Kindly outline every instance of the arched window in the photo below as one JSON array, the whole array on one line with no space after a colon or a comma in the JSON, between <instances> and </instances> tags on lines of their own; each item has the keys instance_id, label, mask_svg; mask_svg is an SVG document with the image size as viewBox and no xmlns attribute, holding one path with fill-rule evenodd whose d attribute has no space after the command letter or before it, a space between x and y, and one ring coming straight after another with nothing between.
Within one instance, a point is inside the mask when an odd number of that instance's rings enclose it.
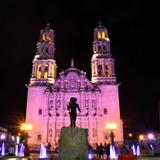
<instances>
[{"instance_id":1,"label":"arched window","mask_svg":"<svg viewBox=\"0 0 160 160\"><path fill-rule=\"evenodd\" d=\"M107 63L105 66L105 73L106 77L109 77L110 76L109 65Z\"/></svg>"},{"instance_id":2,"label":"arched window","mask_svg":"<svg viewBox=\"0 0 160 160\"><path fill-rule=\"evenodd\" d=\"M44 71L44 78L47 78L48 74L48 65L46 65Z\"/></svg>"},{"instance_id":3,"label":"arched window","mask_svg":"<svg viewBox=\"0 0 160 160\"><path fill-rule=\"evenodd\" d=\"M42 109L39 109L38 111L38 115L42 115Z\"/></svg>"},{"instance_id":4,"label":"arched window","mask_svg":"<svg viewBox=\"0 0 160 160\"><path fill-rule=\"evenodd\" d=\"M102 32L102 39L105 39L105 32Z\"/></svg>"},{"instance_id":5,"label":"arched window","mask_svg":"<svg viewBox=\"0 0 160 160\"><path fill-rule=\"evenodd\" d=\"M47 38L46 39L50 42L51 41L51 37L47 34Z\"/></svg>"},{"instance_id":6,"label":"arched window","mask_svg":"<svg viewBox=\"0 0 160 160\"><path fill-rule=\"evenodd\" d=\"M42 140L42 136L43 135L39 134L38 133L37 138L39 141Z\"/></svg>"},{"instance_id":7,"label":"arched window","mask_svg":"<svg viewBox=\"0 0 160 160\"><path fill-rule=\"evenodd\" d=\"M46 40L45 35L44 33L42 36L42 40L46 41L44 40Z\"/></svg>"},{"instance_id":8,"label":"arched window","mask_svg":"<svg viewBox=\"0 0 160 160\"><path fill-rule=\"evenodd\" d=\"M102 75L102 66L100 65L98 65L98 76L101 77Z\"/></svg>"},{"instance_id":9,"label":"arched window","mask_svg":"<svg viewBox=\"0 0 160 160\"><path fill-rule=\"evenodd\" d=\"M101 39L101 33L99 31L97 35L98 39Z\"/></svg>"},{"instance_id":10,"label":"arched window","mask_svg":"<svg viewBox=\"0 0 160 160\"><path fill-rule=\"evenodd\" d=\"M104 108L104 114L107 114L107 108Z\"/></svg>"},{"instance_id":11,"label":"arched window","mask_svg":"<svg viewBox=\"0 0 160 160\"><path fill-rule=\"evenodd\" d=\"M42 68L40 63L38 66L37 74L37 78L41 78L41 74Z\"/></svg>"}]
</instances>

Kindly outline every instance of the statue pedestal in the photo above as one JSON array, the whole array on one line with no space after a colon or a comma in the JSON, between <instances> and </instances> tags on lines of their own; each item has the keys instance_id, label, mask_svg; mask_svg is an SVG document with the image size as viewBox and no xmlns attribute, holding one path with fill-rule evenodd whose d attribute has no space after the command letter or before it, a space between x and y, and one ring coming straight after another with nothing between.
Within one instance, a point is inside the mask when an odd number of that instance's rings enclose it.
<instances>
[{"instance_id":1,"label":"statue pedestal","mask_svg":"<svg viewBox=\"0 0 160 160\"><path fill-rule=\"evenodd\" d=\"M65 127L61 129L60 140L59 139L60 156L60 160L87 160L88 158L89 151L88 142L88 129L78 128L65 128Z\"/></svg>"}]
</instances>

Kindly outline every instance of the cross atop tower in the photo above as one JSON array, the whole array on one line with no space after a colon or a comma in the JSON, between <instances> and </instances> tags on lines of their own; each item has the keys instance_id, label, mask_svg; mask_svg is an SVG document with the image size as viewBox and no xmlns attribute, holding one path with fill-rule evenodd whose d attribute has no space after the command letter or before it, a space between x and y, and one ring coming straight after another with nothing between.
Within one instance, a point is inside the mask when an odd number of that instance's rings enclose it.
<instances>
[{"instance_id":1,"label":"cross atop tower","mask_svg":"<svg viewBox=\"0 0 160 160\"><path fill-rule=\"evenodd\" d=\"M99 20L98 25L101 26L102 22L100 21Z\"/></svg>"},{"instance_id":2,"label":"cross atop tower","mask_svg":"<svg viewBox=\"0 0 160 160\"><path fill-rule=\"evenodd\" d=\"M74 68L74 58L72 58L71 61L71 68Z\"/></svg>"},{"instance_id":3,"label":"cross atop tower","mask_svg":"<svg viewBox=\"0 0 160 160\"><path fill-rule=\"evenodd\" d=\"M45 29L49 30L50 28L50 23L47 23Z\"/></svg>"}]
</instances>

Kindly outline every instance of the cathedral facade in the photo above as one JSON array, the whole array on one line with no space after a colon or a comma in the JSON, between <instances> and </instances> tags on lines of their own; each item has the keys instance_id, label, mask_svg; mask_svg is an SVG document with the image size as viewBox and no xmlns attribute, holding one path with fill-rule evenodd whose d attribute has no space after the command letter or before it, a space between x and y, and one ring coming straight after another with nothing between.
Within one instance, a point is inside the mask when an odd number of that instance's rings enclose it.
<instances>
[{"instance_id":1,"label":"cathedral facade","mask_svg":"<svg viewBox=\"0 0 160 160\"><path fill-rule=\"evenodd\" d=\"M88 140L90 144L110 142L110 133L114 131L114 140L120 143L123 139L123 125L120 117L119 94L118 87L119 85L116 80L114 65L114 60L111 53L110 46L110 41L107 29L103 26L99 24L94 30L93 43L93 52L91 60L91 80L88 79L85 72L76 68L75 68L73 59L71 62L71 67L60 73L58 77L56 71L57 67L55 57L54 31L48 25L40 31L40 38L37 44L37 51L32 63L33 63L32 72L29 84L28 85L27 108L26 113L26 122L32 124L32 130L28 131L29 135L28 143L31 145L38 145L44 143L50 143L54 146L58 144L61 128L70 126L70 119L67 107L71 97L76 98L81 111L77 113L76 127L87 128L88 130Z\"/></svg>"}]
</instances>

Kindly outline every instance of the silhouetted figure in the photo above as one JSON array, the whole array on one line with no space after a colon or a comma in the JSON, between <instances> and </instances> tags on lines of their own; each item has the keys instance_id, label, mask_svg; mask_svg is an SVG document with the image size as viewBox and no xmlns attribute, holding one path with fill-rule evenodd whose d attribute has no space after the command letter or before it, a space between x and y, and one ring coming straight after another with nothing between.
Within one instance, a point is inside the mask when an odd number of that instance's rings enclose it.
<instances>
[{"instance_id":1,"label":"silhouetted figure","mask_svg":"<svg viewBox=\"0 0 160 160\"><path fill-rule=\"evenodd\" d=\"M76 110L78 109L80 113L81 111L78 104L76 103L77 99L73 97L69 99L71 100L70 101L68 106L67 107L67 108L69 111L71 123L71 127L75 127L75 125L77 114Z\"/></svg>"},{"instance_id":2,"label":"silhouetted figure","mask_svg":"<svg viewBox=\"0 0 160 160\"><path fill-rule=\"evenodd\" d=\"M98 147L98 158L103 159L103 154L104 154L103 150L104 148L101 142L100 145Z\"/></svg>"},{"instance_id":3,"label":"silhouetted figure","mask_svg":"<svg viewBox=\"0 0 160 160\"><path fill-rule=\"evenodd\" d=\"M24 154L26 157L27 155L29 160L30 158L29 159L30 155L30 150L28 144L25 145Z\"/></svg>"},{"instance_id":4,"label":"silhouetted figure","mask_svg":"<svg viewBox=\"0 0 160 160\"><path fill-rule=\"evenodd\" d=\"M154 155L156 156L160 156L159 149L159 144L158 143L154 145Z\"/></svg>"},{"instance_id":5,"label":"silhouetted figure","mask_svg":"<svg viewBox=\"0 0 160 160\"><path fill-rule=\"evenodd\" d=\"M107 158L107 160L109 159L110 155L110 144L108 142L107 146L105 143L104 149L105 147Z\"/></svg>"},{"instance_id":6,"label":"silhouetted figure","mask_svg":"<svg viewBox=\"0 0 160 160\"><path fill-rule=\"evenodd\" d=\"M47 149L50 150L51 149L51 145L50 141L47 145Z\"/></svg>"},{"instance_id":7,"label":"silhouetted figure","mask_svg":"<svg viewBox=\"0 0 160 160\"><path fill-rule=\"evenodd\" d=\"M96 144L96 149L95 147L96 151L96 158L98 158L99 154L99 152L98 147L99 147L97 143Z\"/></svg>"}]
</instances>

